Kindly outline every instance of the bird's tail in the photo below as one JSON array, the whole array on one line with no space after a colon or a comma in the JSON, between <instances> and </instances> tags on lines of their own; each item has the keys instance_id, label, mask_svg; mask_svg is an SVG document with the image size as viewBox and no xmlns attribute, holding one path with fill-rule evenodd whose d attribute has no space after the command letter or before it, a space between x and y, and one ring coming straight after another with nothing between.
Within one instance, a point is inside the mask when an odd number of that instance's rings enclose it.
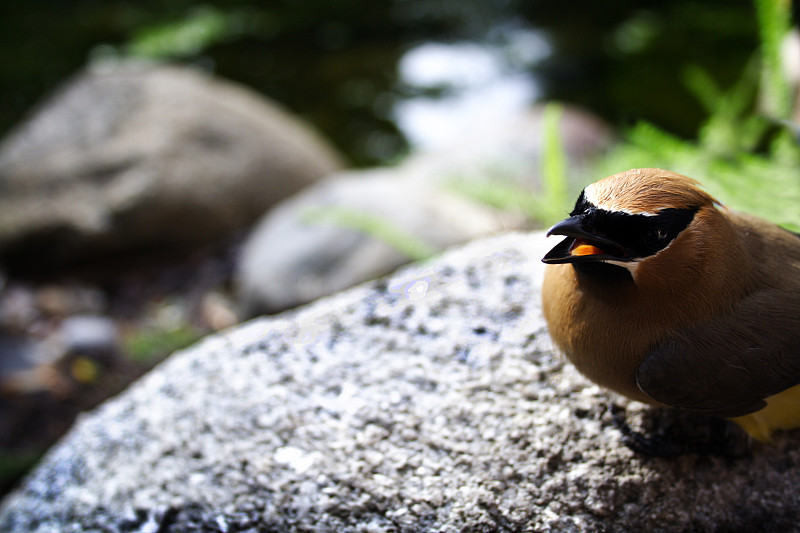
<instances>
[{"instance_id":1,"label":"bird's tail","mask_svg":"<svg viewBox=\"0 0 800 533\"><path fill-rule=\"evenodd\" d=\"M766 399L767 407L753 413L731 419L745 430L749 435L760 441L770 441L772 434L775 430L786 430L800 427L800 384Z\"/></svg>"}]
</instances>

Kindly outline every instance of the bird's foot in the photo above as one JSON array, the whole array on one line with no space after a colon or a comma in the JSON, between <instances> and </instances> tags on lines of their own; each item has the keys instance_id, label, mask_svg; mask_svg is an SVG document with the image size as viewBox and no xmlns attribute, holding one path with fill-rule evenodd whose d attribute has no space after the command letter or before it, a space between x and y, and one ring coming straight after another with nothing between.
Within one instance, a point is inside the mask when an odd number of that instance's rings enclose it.
<instances>
[{"instance_id":1,"label":"bird's foot","mask_svg":"<svg viewBox=\"0 0 800 533\"><path fill-rule=\"evenodd\" d=\"M634 430L627 422L625 408L612 403L609 408L612 423L622 434L622 441L625 446L637 453L648 456L666 458L690 454L721 456L730 459L742 457L749 454L751 441L748 436L734 424L724 419L694 414L682 413L673 410L655 409L651 411L650 418L654 429L648 433Z\"/></svg>"}]
</instances>

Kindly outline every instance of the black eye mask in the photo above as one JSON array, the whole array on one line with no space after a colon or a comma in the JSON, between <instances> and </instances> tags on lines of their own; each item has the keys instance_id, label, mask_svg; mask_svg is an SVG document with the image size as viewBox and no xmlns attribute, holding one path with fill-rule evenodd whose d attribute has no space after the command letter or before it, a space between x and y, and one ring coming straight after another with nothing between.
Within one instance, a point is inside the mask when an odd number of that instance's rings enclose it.
<instances>
[{"instance_id":1,"label":"black eye mask","mask_svg":"<svg viewBox=\"0 0 800 533\"><path fill-rule=\"evenodd\" d=\"M599 237L614 242L627 252L629 256L639 258L650 256L664 248L686 228L693 219L699 207L683 208L667 208L659 210L655 215L633 214L617 211L610 211L598 208L586 200L585 193L582 191L570 215L581 217L583 226Z\"/></svg>"}]
</instances>

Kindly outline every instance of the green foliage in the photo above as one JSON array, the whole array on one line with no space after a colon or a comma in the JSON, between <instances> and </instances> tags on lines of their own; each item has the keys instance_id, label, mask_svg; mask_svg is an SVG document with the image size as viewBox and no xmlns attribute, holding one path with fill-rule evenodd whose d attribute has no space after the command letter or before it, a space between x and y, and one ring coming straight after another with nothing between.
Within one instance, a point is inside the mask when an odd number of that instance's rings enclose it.
<instances>
[{"instance_id":1,"label":"green foliage","mask_svg":"<svg viewBox=\"0 0 800 533\"><path fill-rule=\"evenodd\" d=\"M689 141L670 134L650 123L640 123L627 132L626 141L616 147L600 164L597 176L612 174L628 168L647 167L665 168L696 178L723 203L731 208L755 213L793 230L800 230L800 145L795 133L782 125L790 109L790 94L781 70L779 45L789 25L789 3L782 0L756 0L756 4L762 42L760 61L748 65L739 81L727 90L720 89L708 73L697 66L686 67L684 81L710 114L700 129L696 141ZM753 111L757 104L761 105L763 113Z\"/></svg>"},{"instance_id":2,"label":"green foliage","mask_svg":"<svg viewBox=\"0 0 800 533\"><path fill-rule=\"evenodd\" d=\"M399 228L382 218L378 216L348 208L331 206L308 209L302 218L305 222L315 224L330 223L338 227L350 229L375 238L381 241L407 256L413 261L424 260L435 254L436 250L423 241Z\"/></svg>"},{"instance_id":3,"label":"green foliage","mask_svg":"<svg viewBox=\"0 0 800 533\"><path fill-rule=\"evenodd\" d=\"M789 117L792 105L790 88L783 72L780 53L783 40L791 25L791 0L754 0L759 23L759 34L761 42L762 72L762 102L765 112L776 118L785 119Z\"/></svg>"},{"instance_id":4,"label":"green foliage","mask_svg":"<svg viewBox=\"0 0 800 533\"><path fill-rule=\"evenodd\" d=\"M542 173L542 193L538 208L540 214L539 218L547 224L559 221L569 204L569 197L567 183L567 158L564 149L560 129L560 124L563 111L561 106L551 102L545 107L543 121L543 139L544 143Z\"/></svg>"},{"instance_id":5,"label":"green foliage","mask_svg":"<svg viewBox=\"0 0 800 533\"><path fill-rule=\"evenodd\" d=\"M627 142L617 147L602 163L602 168L596 176L603 176L629 168L651 167L666 168L696 178L716 197L728 207L760 215L790 229L800 230L800 148L793 137L786 132L781 132L771 144L768 152L764 154L742 152L727 155L714 154L701 142L690 142L671 135L648 123L641 123L628 132Z\"/></svg>"},{"instance_id":6,"label":"green foliage","mask_svg":"<svg viewBox=\"0 0 800 533\"><path fill-rule=\"evenodd\" d=\"M503 211L522 213L528 220L536 224L548 226L560 220L569 209L571 198L567 176L567 158L564 149L560 129L560 124L563 113L562 105L555 103L548 103L544 110L542 132L543 143L541 172L542 182L541 189L538 193L522 186L504 177L502 171L487 172L487 179L451 179L446 185L449 190L467 197L473 200Z\"/></svg>"},{"instance_id":7,"label":"green foliage","mask_svg":"<svg viewBox=\"0 0 800 533\"><path fill-rule=\"evenodd\" d=\"M504 178L501 175L484 179L467 179L453 178L444 183L447 190L488 206L504 211L522 213L528 220L540 220L540 201L532 191Z\"/></svg>"},{"instance_id":8,"label":"green foliage","mask_svg":"<svg viewBox=\"0 0 800 533\"><path fill-rule=\"evenodd\" d=\"M173 328L147 327L137 330L126 336L123 342L124 346L124 352L133 360L145 364L154 363L174 351L186 347L200 338L201 334L188 324L183 324Z\"/></svg>"},{"instance_id":9,"label":"green foliage","mask_svg":"<svg viewBox=\"0 0 800 533\"><path fill-rule=\"evenodd\" d=\"M204 6L193 10L186 18L174 22L145 27L139 30L125 47L127 55L152 59L162 59L192 56L196 55L208 47L234 34L238 25L238 16L234 14L228 14L214 8Z\"/></svg>"}]
</instances>

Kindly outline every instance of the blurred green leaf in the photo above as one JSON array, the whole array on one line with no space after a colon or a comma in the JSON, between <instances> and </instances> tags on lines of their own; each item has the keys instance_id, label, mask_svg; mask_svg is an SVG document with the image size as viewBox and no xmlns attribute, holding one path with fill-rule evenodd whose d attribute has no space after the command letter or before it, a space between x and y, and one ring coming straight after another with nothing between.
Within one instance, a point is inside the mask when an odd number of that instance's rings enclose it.
<instances>
[{"instance_id":1,"label":"blurred green leaf","mask_svg":"<svg viewBox=\"0 0 800 533\"><path fill-rule=\"evenodd\" d=\"M762 104L766 113L778 119L786 119L791 115L792 97L789 84L784 75L781 50L783 41L791 26L792 9L791 0L755 0L761 46L762 68Z\"/></svg>"},{"instance_id":2,"label":"blurred green leaf","mask_svg":"<svg viewBox=\"0 0 800 533\"><path fill-rule=\"evenodd\" d=\"M447 189L475 201L503 211L520 213L529 220L541 225L549 225L561 219L569 209L571 197L568 185L567 170L567 157L563 145L560 126L563 113L563 107L557 103L548 103L544 110L542 124L542 159L541 170L542 184L539 193L505 178L502 171L485 173L487 179L452 179L446 182Z\"/></svg>"},{"instance_id":3,"label":"blurred green leaf","mask_svg":"<svg viewBox=\"0 0 800 533\"><path fill-rule=\"evenodd\" d=\"M202 334L186 323L176 328L165 329L154 327L147 327L134 331L123 339L124 352L133 360L145 364L152 363L161 359L176 350L186 347L200 338Z\"/></svg>"},{"instance_id":4,"label":"blurred green leaf","mask_svg":"<svg viewBox=\"0 0 800 533\"><path fill-rule=\"evenodd\" d=\"M126 47L126 51L129 55L154 59L191 56L196 55L206 48L224 39L233 33L235 19L234 15L228 14L211 7L204 6L193 10L185 19L170 23L147 27L139 30Z\"/></svg>"},{"instance_id":5,"label":"blurred green leaf","mask_svg":"<svg viewBox=\"0 0 800 533\"><path fill-rule=\"evenodd\" d=\"M381 241L415 261L427 259L436 253L435 249L418 238L395 226L386 220L378 216L348 208L333 206L324 206L309 209L304 213L303 221L314 224L331 223L338 227L350 229L375 238Z\"/></svg>"},{"instance_id":6,"label":"blurred green leaf","mask_svg":"<svg viewBox=\"0 0 800 533\"><path fill-rule=\"evenodd\" d=\"M683 69L683 80L684 84L692 93L703 106L708 113L713 113L717 111L719 107L719 103L724 93L711 76L707 70L695 64L690 64Z\"/></svg>"},{"instance_id":7,"label":"blurred green leaf","mask_svg":"<svg viewBox=\"0 0 800 533\"><path fill-rule=\"evenodd\" d=\"M482 179L462 179L454 178L445 182L445 188L450 191L482 204L504 211L522 213L525 218L532 220L539 220L541 215L540 206L540 201L532 191L499 176Z\"/></svg>"},{"instance_id":8,"label":"blurred green leaf","mask_svg":"<svg viewBox=\"0 0 800 533\"><path fill-rule=\"evenodd\" d=\"M543 119L543 139L544 143L542 173L543 194L539 204L540 219L548 225L557 221L561 218L569 204L567 181L567 157L563 146L560 125L563 112L561 105L554 103L550 103L545 107Z\"/></svg>"}]
</instances>

